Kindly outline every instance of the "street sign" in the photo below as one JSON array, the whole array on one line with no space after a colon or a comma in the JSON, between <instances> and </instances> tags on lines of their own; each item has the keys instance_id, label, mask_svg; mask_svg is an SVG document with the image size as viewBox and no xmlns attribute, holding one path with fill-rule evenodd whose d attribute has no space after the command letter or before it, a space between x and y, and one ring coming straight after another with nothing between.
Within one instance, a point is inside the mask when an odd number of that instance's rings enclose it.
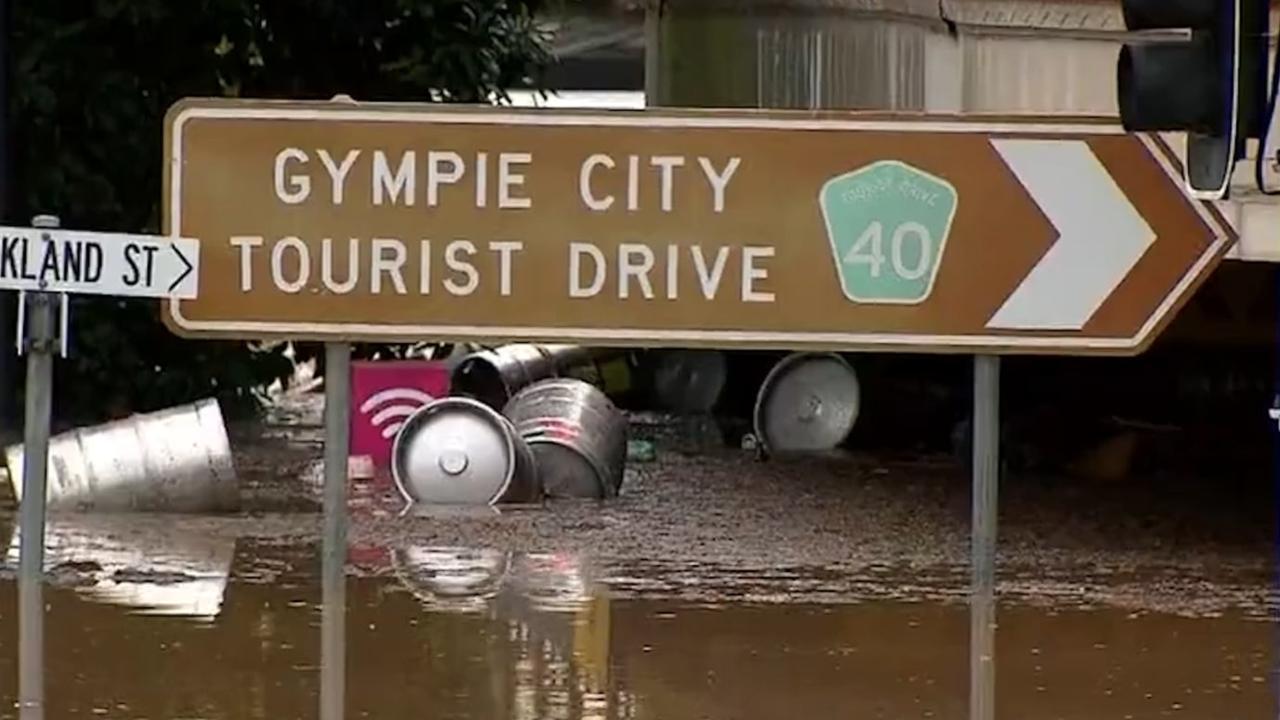
<instances>
[{"instance_id":1,"label":"street sign","mask_svg":"<svg viewBox=\"0 0 1280 720\"><path fill-rule=\"evenodd\" d=\"M0 227L0 289L107 295L114 296L196 298L198 285L199 241L187 238L16 227Z\"/></svg>"},{"instance_id":2,"label":"street sign","mask_svg":"<svg viewBox=\"0 0 1280 720\"><path fill-rule=\"evenodd\" d=\"M200 297L170 301L165 319L176 333L192 337L288 337L318 340L543 340L615 345L817 348L1016 353L1135 354L1146 347L1222 257L1235 235L1212 206L1186 197L1175 155L1156 136L1127 135L1114 120L730 111L612 111L191 99L172 107L166 123L166 229L205 240Z\"/></svg>"}]
</instances>

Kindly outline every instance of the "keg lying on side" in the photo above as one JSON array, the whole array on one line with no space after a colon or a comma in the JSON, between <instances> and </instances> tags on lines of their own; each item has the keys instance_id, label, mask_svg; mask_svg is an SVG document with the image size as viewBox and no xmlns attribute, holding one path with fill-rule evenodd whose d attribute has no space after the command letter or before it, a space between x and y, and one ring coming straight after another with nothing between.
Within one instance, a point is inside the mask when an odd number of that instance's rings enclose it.
<instances>
[{"instance_id":1,"label":"keg lying on side","mask_svg":"<svg viewBox=\"0 0 1280 720\"><path fill-rule=\"evenodd\" d=\"M494 504L539 502L543 496L535 459L527 444L520 438L511 422L478 400L462 397L448 397L435 400L423 406L406 420L393 443L391 467L393 480L407 501L417 503L490 505Z\"/></svg>"},{"instance_id":2,"label":"keg lying on side","mask_svg":"<svg viewBox=\"0 0 1280 720\"><path fill-rule=\"evenodd\" d=\"M230 445L218 401L211 399L59 434L50 439L46 503L50 510L100 512L234 512L240 505L239 489ZM14 497L21 503L24 449L21 444L5 450Z\"/></svg>"},{"instance_id":3,"label":"keg lying on side","mask_svg":"<svg viewBox=\"0 0 1280 720\"><path fill-rule=\"evenodd\" d=\"M601 390L584 381L571 378L555 378L537 382L523 389L512 398L503 411L537 458L537 468L545 494L552 497L599 498L616 496L621 489L626 459L628 430L626 417Z\"/></svg>"},{"instance_id":4,"label":"keg lying on side","mask_svg":"<svg viewBox=\"0 0 1280 720\"><path fill-rule=\"evenodd\" d=\"M764 380L757 394L753 417L755 435L767 453L824 451L833 449L841 444L852 430L860 411L860 386L854 369L838 354L801 352L789 355L775 365Z\"/></svg>"},{"instance_id":5,"label":"keg lying on side","mask_svg":"<svg viewBox=\"0 0 1280 720\"><path fill-rule=\"evenodd\" d=\"M495 410L501 410L518 391L537 381L558 376L574 376L606 386L612 385L623 391L629 383L626 364L621 351L589 348L565 344L536 345L532 344L511 344L466 355L454 366L450 381L453 395L477 399Z\"/></svg>"}]
</instances>

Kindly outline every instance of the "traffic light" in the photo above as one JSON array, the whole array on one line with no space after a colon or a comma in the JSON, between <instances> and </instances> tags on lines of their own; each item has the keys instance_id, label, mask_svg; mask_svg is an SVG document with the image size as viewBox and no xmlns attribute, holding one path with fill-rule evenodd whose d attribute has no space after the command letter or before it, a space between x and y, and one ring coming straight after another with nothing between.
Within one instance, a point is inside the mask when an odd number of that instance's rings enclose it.
<instances>
[{"instance_id":1,"label":"traffic light","mask_svg":"<svg viewBox=\"0 0 1280 720\"><path fill-rule=\"evenodd\" d=\"M1226 196L1235 161L1243 156L1247 138L1261 138L1269 119L1264 117L1266 107L1268 0L1122 0L1125 27L1150 36L1122 46L1117 66L1118 98L1122 124L1127 131L1180 131L1188 134L1184 176L1190 194L1200 199L1220 199Z\"/></svg>"}]
</instances>

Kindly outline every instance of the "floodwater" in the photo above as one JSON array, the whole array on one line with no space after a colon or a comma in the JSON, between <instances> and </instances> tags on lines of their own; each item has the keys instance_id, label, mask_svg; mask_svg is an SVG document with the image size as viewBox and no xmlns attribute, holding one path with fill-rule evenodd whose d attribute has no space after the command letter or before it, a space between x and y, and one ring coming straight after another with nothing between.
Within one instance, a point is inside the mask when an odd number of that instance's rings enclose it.
<instances>
[{"instance_id":1,"label":"floodwater","mask_svg":"<svg viewBox=\"0 0 1280 720\"><path fill-rule=\"evenodd\" d=\"M35 672L43 673L44 718L210 719L411 718L426 720L768 720L795 718L1030 720L1277 718L1274 505L1269 485L1226 470L1220 477L1084 484L1048 479L1006 478L1002 486L995 626L972 625L968 560L968 487L963 471L943 461L828 458L760 463L735 453L696 457L661 451L659 461L631 466L622 497L604 504L564 502L538 509L401 512L378 487L353 490L345 574L339 586L322 581L322 517L297 507L320 496L316 462L272 452L268 478L288 460L301 485L286 492L245 472L251 509L226 517L52 515L47 531L44 639ZM19 632L16 537L10 517L0 515L0 543L11 537L0 575L0 718L18 718ZM989 639L995 649L988 662L973 653ZM340 621L323 622L326 605Z\"/></svg>"},{"instance_id":2,"label":"floodwater","mask_svg":"<svg viewBox=\"0 0 1280 720\"><path fill-rule=\"evenodd\" d=\"M792 573L752 580L759 597L776 585L778 598L746 600L734 592L695 600L645 586L650 577L573 553L514 553L492 549L420 546L357 549L364 571L346 582L345 649L333 667L321 655L323 590L318 580L319 546L247 542L197 530L103 534L101 522L87 526L65 518L52 524L54 584L45 590L45 718L318 718L324 684L336 684L345 718L561 719L607 718L760 720L789 717L966 718L969 711L969 612L965 603L936 598L811 603L796 599L796 586L833 586L849 579ZM1000 606L995 634L996 718L1275 718L1271 624L1244 610L1190 614L1098 606L1013 601ZM16 593L12 582L0 584L0 716L16 717L17 638Z\"/></svg>"}]
</instances>

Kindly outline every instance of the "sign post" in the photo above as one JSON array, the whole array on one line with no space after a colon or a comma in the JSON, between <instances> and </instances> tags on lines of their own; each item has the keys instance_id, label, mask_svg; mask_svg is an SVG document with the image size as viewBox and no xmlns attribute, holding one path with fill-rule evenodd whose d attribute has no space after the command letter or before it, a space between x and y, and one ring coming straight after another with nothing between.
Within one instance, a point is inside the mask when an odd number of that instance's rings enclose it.
<instances>
[{"instance_id":1,"label":"sign post","mask_svg":"<svg viewBox=\"0 0 1280 720\"><path fill-rule=\"evenodd\" d=\"M995 680L994 638L995 620L995 574L998 495L1000 423L999 418L999 357L978 354L974 359L973 463L971 552L971 567L972 579L970 604L971 616L970 641L970 717L974 720L991 720L994 716Z\"/></svg>"},{"instance_id":2,"label":"sign post","mask_svg":"<svg viewBox=\"0 0 1280 720\"><path fill-rule=\"evenodd\" d=\"M321 657L322 675L321 720L339 720L343 717L345 698L345 566L347 551L346 485L349 453L349 426L351 345L346 343L330 342L325 345L325 381L324 512L324 527L322 569L322 640Z\"/></svg>"},{"instance_id":3,"label":"sign post","mask_svg":"<svg viewBox=\"0 0 1280 720\"><path fill-rule=\"evenodd\" d=\"M19 512L20 555L19 568L19 704L22 720L43 719L44 686L43 665L44 630L43 576L48 463L52 412L52 372L55 351L66 357L69 335L68 292L118 296L195 298L197 294L199 243L192 239L61 230L59 217L43 214L32 219L32 227L0 227L0 289L18 290L17 351L27 354L27 379L25 389L24 455L21 502Z\"/></svg>"},{"instance_id":4,"label":"sign post","mask_svg":"<svg viewBox=\"0 0 1280 720\"><path fill-rule=\"evenodd\" d=\"M22 720L43 719L44 691L44 607L42 585L44 558L47 464L51 427L53 359L58 335L66 333L66 328L56 329L56 295L38 290L20 304L20 312L29 313L29 319L19 317L19 352L27 353L27 375L25 392L24 444L27 449L22 478L23 499L19 513L20 554L19 561L19 638L20 654L19 704ZM57 217L44 215L33 218L32 225L38 230L56 229L60 223Z\"/></svg>"}]
</instances>

